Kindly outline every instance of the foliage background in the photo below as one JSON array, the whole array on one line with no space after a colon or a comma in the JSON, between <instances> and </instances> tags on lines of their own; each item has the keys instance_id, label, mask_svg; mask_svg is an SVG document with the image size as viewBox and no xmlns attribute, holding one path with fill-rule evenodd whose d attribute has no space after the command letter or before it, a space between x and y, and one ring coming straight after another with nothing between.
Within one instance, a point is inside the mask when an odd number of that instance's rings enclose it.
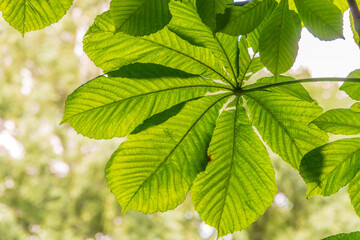
<instances>
[{"instance_id":1,"label":"foliage background","mask_svg":"<svg viewBox=\"0 0 360 240\"><path fill-rule=\"evenodd\" d=\"M55 239L138 240L185 240L215 239L216 233L201 221L194 210L189 198L180 206L172 211L148 215L132 211L122 216L120 207L106 185L103 170L108 159L121 139L115 139L111 141L95 141L76 134L69 125L59 126L64 109L65 98L80 84L100 74L100 72L82 51L82 37L96 16L109 8L109 2L101 0L83 0L77 2L60 22L41 31L29 33L24 38L4 21L0 20L0 191L0 240L25 239ZM353 210L345 189L328 198L316 197L305 200L306 187L299 174L272 154L279 191L273 204L262 217L247 230L223 238L226 239L249 239L253 240L280 239L317 239L342 232L359 230L360 221ZM312 95L326 111L331 107L350 106L351 101L339 92L337 83L305 84ZM289 73L298 77L309 77L309 73L303 69L298 71Z\"/></svg>"}]
</instances>

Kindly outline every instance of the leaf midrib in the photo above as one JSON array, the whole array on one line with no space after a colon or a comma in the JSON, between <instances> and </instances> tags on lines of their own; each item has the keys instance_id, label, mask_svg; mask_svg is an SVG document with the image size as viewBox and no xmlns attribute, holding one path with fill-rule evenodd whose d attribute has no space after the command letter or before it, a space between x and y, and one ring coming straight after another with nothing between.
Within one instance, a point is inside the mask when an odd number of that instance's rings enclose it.
<instances>
[{"instance_id":1,"label":"leaf midrib","mask_svg":"<svg viewBox=\"0 0 360 240\"><path fill-rule=\"evenodd\" d=\"M233 176L233 174L231 174L232 170L233 167L235 163L234 160L235 145L235 140L237 135L236 133L237 129L236 124L239 107L238 106L240 97L238 95L235 101L236 101L234 117L233 136L231 158L230 168L229 169L227 183L225 184L226 188L225 194L224 192L225 197L222 202L222 204L220 216L219 220L217 224L217 229L220 229L220 225L222 221L222 217L224 210L224 206L225 206L228 195L229 185L230 180ZM242 207L244 211L243 211L245 215L245 218L248 219L245 208L243 205L243 202L241 202Z\"/></svg>"},{"instance_id":2,"label":"leaf midrib","mask_svg":"<svg viewBox=\"0 0 360 240\"><path fill-rule=\"evenodd\" d=\"M282 11L281 18L280 22L281 26L279 30L279 41L277 41L277 48L275 62L276 60L276 70L274 76L276 81L278 77L279 65L280 60L279 57L281 45L281 42L280 44L282 38L283 28L283 24L286 12L286 10L289 10L285 8L289 6L288 5L288 0L283 0L281 1L286 1L287 4L284 3L283 6L284 4Z\"/></svg>"},{"instance_id":3,"label":"leaf midrib","mask_svg":"<svg viewBox=\"0 0 360 240\"><path fill-rule=\"evenodd\" d=\"M116 101L111 102L104 105L103 105L96 107L74 114L67 118L62 120L63 121L59 124L62 124L66 122L70 119L79 115L85 114L91 111L95 111L97 109L105 107L109 107L111 105L120 103L124 101L130 100L130 99L144 96L158 93L163 92L170 91L187 88L197 88L195 87L204 88L218 88L222 89L231 90L230 88L218 86L204 85L193 85L191 86L183 86L165 89L160 90L152 92L146 93L141 94L133 96Z\"/></svg>"},{"instance_id":4,"label":"leaf midrib","mask_svg":"<svg viewBox=\"0 0 360 240\"><path fill-rule=\"evenodd\" d=\"M138 188L126 205L124 208L124 211L127 211L129 205L133 199L146 182L150 180L165 163L166 163L168 159L173 153L181 143L195 126L208 111L215 105L222 100L230 96L232 96L232 94L227 94L227 95L217 100L206 109L196 120L190 127L188 130L175 146L173 148L169 153L150 176L148 176Z\"/></svg>"}]
</instances>

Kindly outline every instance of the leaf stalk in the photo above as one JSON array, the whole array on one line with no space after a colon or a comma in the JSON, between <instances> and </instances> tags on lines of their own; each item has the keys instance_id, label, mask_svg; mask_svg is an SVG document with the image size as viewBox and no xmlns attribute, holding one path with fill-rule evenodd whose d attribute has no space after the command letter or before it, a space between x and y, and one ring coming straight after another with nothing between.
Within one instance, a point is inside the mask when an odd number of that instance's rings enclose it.
<instances>
[{"instance_id":1,"label":"leaf stalk","mask_svg":"<svg viewBox=\"0 0 360 240\"><path fill-rule=\"evenodd\" d=\"M360 78L308 78L304 79L301 79L286 81L272 83L246 89L240 91L241 94L245 94L251 92L258 91L274 87L277 87L286 85L299 83L314 82L356 82L360 83Z\"/></svg>"},{"instance_id":2,"label":"leaf stalk","mask_svg":"<svg viewBox=\"0 0 360 240\"><path fill-rule=\"evenodd\" d=\"M353 18L355 30L359 36L360 38L360 11L356 2L356 0L347 0L351 13Z\"/></svg>"}]
</instances>

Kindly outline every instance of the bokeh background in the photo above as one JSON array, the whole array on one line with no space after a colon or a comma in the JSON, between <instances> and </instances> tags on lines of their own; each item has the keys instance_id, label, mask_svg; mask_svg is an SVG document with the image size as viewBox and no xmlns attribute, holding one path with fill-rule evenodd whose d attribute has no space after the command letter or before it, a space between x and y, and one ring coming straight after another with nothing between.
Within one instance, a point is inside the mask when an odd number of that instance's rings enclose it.
<instances>
[{"instance_id":1,"label":"bokeh background","mask_svg":"<svg viewBox=\"0 0 360 240\"><path fill-rule=\"evenodd\" d=\"M185 202L174 210L148 215L131 211L122 216L120 207L108 189L104 175L104 169L107 161L122 140L118 139L103 141L88 139L78 134L68 125L59 125L63 115L65 101L67 96L80 85L101 73L82 51L82 37L97 15L109 8L108 0L83 0L77 1L68 13L60 22L40 31L29 33L24 38L0 18L0 240L40 240L193 240L216 239L216 232L199 218L193 207L189 195ZM310 199L305 199L306 187L299 175L275 155L271 154L276 173L276 178L279 190L272 205L263 216L246 230L226 236L223 240L259 240L318 239L342 232L360 230L360 220L353 210L345 189L330 197L314 197ZM344 93L338 90L339 83L314 83L304 85L325 109L350 106L352 102ZM311 76L311 70L301 66L307 63L298 61L294 70L287 73L298 78ZM344 60L332 58L339 62L344 65ZM337 75L330 71L330 75L325 72L324 76ZM316 56L326 54L313 52ZM340 136L330 136L334 140Z\"/></svg>"}]
</instances>

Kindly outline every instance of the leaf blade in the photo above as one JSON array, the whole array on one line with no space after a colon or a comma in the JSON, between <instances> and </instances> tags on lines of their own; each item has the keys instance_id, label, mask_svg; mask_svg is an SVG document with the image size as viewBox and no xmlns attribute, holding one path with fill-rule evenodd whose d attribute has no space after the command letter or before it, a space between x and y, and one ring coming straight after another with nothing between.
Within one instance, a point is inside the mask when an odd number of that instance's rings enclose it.
<instances>
[{"instance_id":1,"label":"leaf blade","mask_svg":"<svg viewBox=\"0 0 360 240\"><path fill-rule=\"evenodd\" d=\"M118 149L113 155L107 165L106 170L106 177L109 187L116 197L125 212L130 209L141 211L145 213L150 213L158 211L165 211L174 208L184 200L193 180L199 172L204 170L208 158L206 152L219 110L224 103L224 99L230 95L222 94L207 97L192 101L186 104L176 116L161 124L134 135L130 135L127 141L120 145Z\"/></svg>"},{"instance_id":2,"label":"leaf blade","mask_svg":"<svg viewBox=\"0 0 360 240\"><path fill-rule=\"evenodd\" d=\"M170 21L171 17L170 11L168 6L169 0L112 0L110 3L110 10L112 18L116 28L116 32L124 32L134 36L148 35L157 31L163 28Z\"/></svg>"},{"instance_id":3,"label":"leaf blade","mask_svg":"<svg viewBox=\"0 0 360 240\"><path fill-rule=\"evenodd\" d=\"M274 153L278 154L283 160L287 162L296 169L299 168L301 159L304 154L316 147L325 144L328 140L327 134L313 125L308 124L322 113L322 109L314 102L310 102L289 93L275 89L268 89L265 91L250 92L245 95L246 103L249 109L249 113L253 124L258 130L264 141L270 146Z\"/></svg>"},{"instance_id":4,"label":"leaf blade","mask_svg":"<svg viewBox=\"0 0 360 240\"><path fill-rule=\"evenodd\" d=\"M196 3L198 11L198 13L202 20L210 29L215 30L216 28L216 15L218 14L222 14L224 13L227 6L227 0L197 0Z\"/></svg>"},{"instance_id":5,"label":"leaf blade","mask_svg":"<svg viewBox=\"0 0 360 240\"><path fill-rule=\"evenodd\" d=\"M342 28L343 24L342 14L339 8L331 2L326 0L319 0L315 1L311 0L294 0L301 19L304 23L308 30L315 36L323 40L333 40L337 38L343 38L343 32Z\"/></svg>"},{"instance_id":6,"label":"leaf blade","mask_svg":"<svg viewBox=\"0 0 360 240\"><path fill-rule=\"evenodd\" d=\"M313 123L323 130L334 134L355 135L360 134L360 113L355 112L349 109L334 109L326 112L318 118L313 121Z\"/></svg>"},{"instance_id":7,"label":"leaf blade","mask_svg":"<svg viewBox=\"0 0 360 240\"><path fill-rule=\"evenodd\" d=\"M307 195L308 197L318 195L328 196L336 192L352 180L360 169L360 138L353 138L351 139L344 139L326 144L315 149L306 154L302 160L301 164L300 173L308 186Z\"/></svg>"},{"instance_id":8,"label":"leaf blade","mask_svg":"<svg viewBox=\"0 0 360 240\"><path fill-rule=\"evenodd\" d=\"M210 91L216 91L216 86L223 90L225 85L215 83L197 76L192 75L176 70L152 64L133 64L122 68L114 73L109 73L108 77L103 76L95 79L83 85L67 98L64 117L62 123L70 123L77 132L89 137L99 139L106 139L114 137L122 137L130 133L140 124L146 119L171 107L179 103L192 99L203 96Z\"/></svg>"},{"instance_id":9,"label":"leaf blade","mask_svg":"<svg viewBox=\"0 0 360 240\"><path fill-rule=\"evenodd\" d=\"M345 91L352 99L360 101L360 84L351 82L344 82L340 88L340 90ZM348 78L360 78L360 69L356 69L358 70L355 70L348 75Z\"/></svg>"},{"instance_id":10,"label":"leaf blade","mask_svg":"<svg viewBox=\"0 0 360 240\"><path fill-rule=\"evenodd\" d=\"M324 240L351 240L360 238L360 232L354 232L350 233L345 233L339 234L322 239Z\"/></svg>"},{"instance_id":11,"label":"leaf blade","mask_svg":"<svg viewBox=\"0 0 360 240\"><path fill-rule=\"evenodd\" d=\"M248 118L239 96L222 113L218 119L210 145L208 153L212 155L212 160L203 172L198 175L191 190L193 203L201 218L208 224L215 227L218 231L218 237L246 228L260 216L272 202L276 192L276 188L274 172L267 152L263 144L254 131Z\"/></svg>"},{"instance_id":12,"label":"leaf blade","mask_svg":"<svg viewBox=\"0 0 360 240\"><path fill-rule=\"evenodd\" d=\"M292 12L288 9L288 0L282 0L272 14L260 36L259 43L259 47L261 59L265 66L276 76L290 69L294 63L297 55L298 47L298 42L300 38L301 26L300 21L296 13Z\"/></svg>"},{"instance_id":13,"label":"leaf blade","mask_svg":"<svg viewBox=\"0 0 360 240\"><path fill-rule=\"evenodd\" d=\"M57 22L65 15L67 11L73 4L73 0L40 0L36 1L22 0L14 1L8 0L4 0L0 2L0 11L2 11L2 16L10 25L16 29L24 36L25 33L35 30L38 30Z\"/></svg>"},{"instance_id":14,"label":"leaf blade","mask_svg":"<svg viewBox=\"0 0 360 240\"><path fill-rule=\"evenodd\" d=\"M358 216L360 216L360 171L359 171L352 181L348 184L348 191L350 198L352 206L353 204L354 209Z\"/></svg>"},{"instance_id":15,"label":"leaf blade","mask_svg":"<svg viewBox=\"0 0 360 240\"><path fill-rule=\"evenodd\" d=\"M237 61L237 51L236 47L237 41L237 36L231 36L221 33L214 34L209 27L206 26L202 21L196 9L194 2L190 0L184 1L174 1L170 2L171 12L173 19L167 27L178 36L194 45L207 48L212 52L217 59L219 59L226 70L227 75L231 78L232 82L235 83L237 70L236 71Z\"/></svg>"},{"instance_id":16,"label":"leaf blade","mask_svg":"<svg viewBox=\"0 0 360 240\"><path fill-rule=\"evenodd\" d=\"M203 75L210 78L216 78L225 82L229 80L228 79L222 65L215 57L210 50L192 45L169 30L167 27L151 35L142 37L136 37L123 33L114 34L115 28L109 17L109 12L106 12L96 18L95 22L86 35L83 41L84 45L84 50L92 61L106 72L113 71L121 67L135 62L146 63L153 63L181 70L193 74Z\"/></svg>"},{"instance_id":17,"label":"leaf blade","mask_svg":"<svg viewBox=\"0 0 360 240\"><path fill-rule=\"evenodd\" d=\"M216 30L224 33L236 36L245 34L249 33L255 29L264 19L268 12L273 10L274 4L277 3L273 0L255 0L250 2L243 6L234 6L227 8L224 14L218 15L216 20L217 26Z\"/></svg>"}]
</instances>

